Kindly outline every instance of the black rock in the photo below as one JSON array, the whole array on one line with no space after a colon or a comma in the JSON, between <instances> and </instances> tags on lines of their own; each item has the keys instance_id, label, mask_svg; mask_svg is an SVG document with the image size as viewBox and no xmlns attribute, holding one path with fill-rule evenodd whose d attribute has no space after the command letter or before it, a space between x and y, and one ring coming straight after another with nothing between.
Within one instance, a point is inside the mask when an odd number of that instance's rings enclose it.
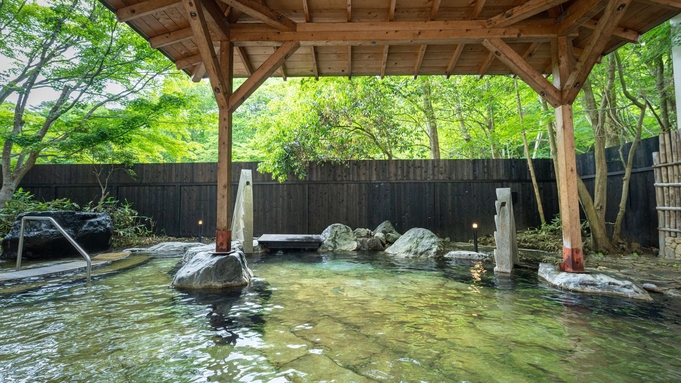
<instances>
[{"instance_id":1,"label":"black rock","mask_svg":"<svg viewBox=\"0 0 681 383\"><path fill-rule=\"evenodd\" d=\"M105 213L96 213L65 211L44 211L42 212L28 212L18 215L10 231L2 242L2 254L0 258L7 259L16 259L18 248L21 220L25 216L51 217L55 219L70 236L88 253L101 251L109 249L109 242L113 232L113 223L111 217ZM50 221L27 221L25 225L23 258L30 259L37 259L56 258L80 255L76 249L59 231Z\"/></svg>"}]
</instances>

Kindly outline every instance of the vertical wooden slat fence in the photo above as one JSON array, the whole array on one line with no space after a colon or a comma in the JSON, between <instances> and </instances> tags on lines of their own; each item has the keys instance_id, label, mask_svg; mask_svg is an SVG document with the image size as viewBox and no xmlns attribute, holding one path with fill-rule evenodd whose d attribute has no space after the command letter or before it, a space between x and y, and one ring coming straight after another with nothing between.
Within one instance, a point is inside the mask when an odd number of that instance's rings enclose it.
<instances>
[{"instance_id":1,"label":"vertical wooden slat fence","mask_svg":"<svg viewBox=\"0 0 681 383\"><path fill-rule=\"evenodd\" d=\"M659 241L660 254L670 258L681 258L681 137L679 130L660 134L659 151L652 154L655 179L655 193L657 205L657 210Z\"/></svg>"}]
</instances>

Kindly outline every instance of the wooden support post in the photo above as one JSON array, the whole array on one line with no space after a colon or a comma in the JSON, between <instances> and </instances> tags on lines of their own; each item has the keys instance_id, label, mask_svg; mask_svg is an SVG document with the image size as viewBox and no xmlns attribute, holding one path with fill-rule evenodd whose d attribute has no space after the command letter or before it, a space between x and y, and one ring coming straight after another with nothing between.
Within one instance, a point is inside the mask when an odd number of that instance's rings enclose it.
<instances>
[{"instance_id":1,"label":"wooden support post","mask_svg":"<svg viewBox=\"0 0 681 383\"><path fill-rule=\"evenodd\" d=\"M216 252L229 252L231 249L231 215L232 211L231 206L232 152L232 111L228 105L219 105L218 171L217 176L217 219L216 242ZM226 87L224 93L228 100L232 93L233 79L233 47L232 43L228 41L221 42L220 57L220 67Z\"/></svg>"},{"instance_id":2,"label":"wooden support post","mask_svg":"<svg viewBox=\"0 0 681 383\"><path fill-rule=\"evenodd\" d=\"M561 105L555 106L557 158L558 167L557 171L560 199L559 203L561 216L563 237L563 261L560 265L561 271L574 272L584 272L580 218L574 137L572 100L562 99ZM574 64L571 52L571 42L565 37L558 37L552 46L554 85L559 89L563 89Z\"/></svg>"}]
</instances>

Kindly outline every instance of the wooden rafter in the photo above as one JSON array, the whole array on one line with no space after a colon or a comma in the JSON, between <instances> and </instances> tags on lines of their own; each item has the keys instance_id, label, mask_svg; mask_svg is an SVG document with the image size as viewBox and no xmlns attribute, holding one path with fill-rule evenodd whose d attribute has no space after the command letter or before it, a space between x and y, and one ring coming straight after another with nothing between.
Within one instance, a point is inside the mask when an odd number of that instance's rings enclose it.
<instances>
[{"instance_id":1,"label":"wooden rafter","mask_svg":"<svg viewBox=\"0 0 681 383\"><path fill-rule=\"evenodd\" d=\"M184 41L191 39L193 36L193 32L191 28L192 27L188 27L171 32L149 38L149 42L151 47L157 49L165 46Z\"/></svg>"},{"instance_id":2,"label":"wooden rafter","mask_svg":"<svg viewBox=\"0 0 681 383\"><path fill-rule=\"evenodd\" d=\"M432 21L436 19L441 3L441 0L433 0L433 5L432 3L431 10L429 20Z\"/></svg>"},{"instance_id":3,"label":"wooden rafter","mask_svg":"<svg viewBox=\"0 0 681 383\"><path fill-rule=\"evenodd\" d=\"M646 3L652 5L659 6L666 9L671 10L677 11L681 12L681 0L639 0L639 2Z\"/></svg>"},{"instance_id":4,"label":"wooden rafter","mask_svg":"<svg viewBox=\"0 0 681 383\"><path fill-rule=\"evenodd\" d=\"M617 27L613 30L612 35L620 38L628 42L638 42L640 39L640 33L636 31L619 27ZM583 25L583 27L593 30L597 28L598 21L593 19L586 21Z\"/></svg>"},{"instance_id":5,"label":"wooden rafter","mask_svg":"<svg viewBox=\"0 0 681 383\"><path fill-rule=\"evenodd\" d=\"M303 9L305 20L306 22L310 22L312 21L311 18L308 5L308 1L306 0L302 0L303 5Z\"/></svg>"},{"instance_id":6,"label":"wooden rafter","mask_svg":"<svg viewBox=\"0 0 681 383\"><path fill-rule=\"evenodd\" d=\"M388 21L393 21L394 19L395 12L396 8L396 0L390 0L390 3L388 15Z\"/></svg>"},{"instance_id":7,"label":"wooden rafter","mask_svg":"<svg viewBox=\"0 0 681 383\"><path fill-rule=\"evenodd\" d=\"M490 51L487 57L480 66L478 70L479 78L483 78L486 73L491 65L495 58L495 53Z\"/></svg>"},{"instance_id":8,"label":"wooden rafter","mask_svg":"<svg viewBox=\"0 0 681 383\"><path fill-rule=\"evenodd\" d=\"M140 3L121 8L116 13L116 17L119 22L126 22L157 12L181 5L182 0L149 0Z\"/></svg>"},{"instance_id":9,"label":"wooden rafter","mask_svg":"<svg viewBox=\"0 0 681 383\"><path fill-rule=\"evenodd\" d=\"M503 41L497 37L483 40L483 45L508 67L511 71L522 79L532 88L549 102L552 106L556 107L561 104L561 95L557 88L550 83L538 72L533 68L517 53Z\"/></svg>"},{"instance_id":10,"label":"wooden rafter","mask_svg":"<svg viewBox=\"0 0 681 383\"><path fill-rule=\"evenodd\" d=\"M246 70L247 76L251 76L253 72L253 68L251 63L249 59L245 48L243 47L235 47L235 48L238 53L240 59Z\"/></svg>"},{"instance_id":11,"label":"wooden rafter","mask_svg":"<svg viewBox=\"0 0 681 383\"><path fill-rule=\"evenodd\" d=\"M454 52L448 64L446 72L446 77L448 78L452 75L453 70L457 63L465 46L465 44L458 44L456 47Z\"/></svg>"},{"instance_id":12,"label":"wooden rafter","mask_svg":"<svg viewBox=\"0 0 681 383\"><path fill-rule=\"evenodd\" d=\"M470 19L474 20L478 18L480 16L481 12L485 5L486 1L487 0L475 0L472 11Z\"/></svg>"},{"instance_id":13,"label":"wooden rafter","mask_svg":"<svg viewBox=\"0 0 681 383\"><path fill-rule=\"evenodd\" d=\"M616 1L611 1L606 7L602 16L593 32L589 41L585 47L582 55L574 70L567 79L562 90L564 103L572 104L591 70L602 53L614 30L629 4L631 0L620 0Z\"/></svg>"},{"instance_id":14,"label":"wooden rafter","mask_svg":"<svg viewBox=\"0 0 681 383\"><path fill-rule=\"evenodd\" d=\"M347 48L347 75L349 79L352 77L352 46L349 45Z\"/></svg>"},{"instance_id":15,"label":"wooden rafter","mask_svg":"<svg viewBox=\"0 0 681 383\"><path fill-rule=\"evenodd\" d=\"M179 70L190 68L202 62L202 59L200 54L190 56L176 61L176 68Z\"/></svg>"},{"instance_id":16,"label":"wooden rafter","mask_svg":"<svg viewBox=\"0 0 681 383\"><path fill-rule=\"evenodd\" d=\"M351 22L352 20L352 0L347 0L346 13L347 22Z\"/></svg>"},{"instance_id":17,"label":"wooden rafter","mask_svg":"<svg viewBox=\"0 0 681 383\"><path fill-rule=\"evenodd\" d=\"M384 47L382 61L381 70L381 74L380 75L382 80L384 78L386 74L386 70L387 66L389 49L389 45L385 45Z\"/></svg>"},{"instance_id":18,"label":"wooden rafter","mask_svg":"<svg viewBox=\"0 0 681 383\"><path fill-rule=\"evenodd\" d=\"M417 58L414 70L414 78L415 80L418 76L426 51L427 47L427 45L421 45Z\"/></svg>"},{"instance_id":19,"label":"wooden rafter","mask_svg":"<svg viewBox=\"0 0 681 383\"><path fill-rule=\"evenodd\" d=\"M253 73L231 96L229 100L229 110L233 112L281 65L289 57L300 47L300 42L288 41L283 44L257 69Z\"/></svg>"},{"instance_id":20,"label":"wooden rafter","mask_svg":"<svg viewBox=\"0 0 681 383\"><path fill-rule=\"evenodd\" d=\"M491 27L502 27L509 26L518 22L529 18L558 5L566 2L569 0L529 0L521 5L517 6L487 20L487 25Z\"/></svg>"},{"instance_id":21,"label":"wooden rafter","mask_svg":"<svg viewBox=\"0 0 681 383\"><path fill-rule=\"evenodd\" d=\"M603 10L607 4L609 0L577 0L566 10L558 18L558 35L566 35L576 31L587 21L591 19Z\"/></svg>"},{"instance_id":22,"label":"wooden rafter","mask_svg":"<svg viewBox=\"0 0 681 383\"><path fill-rule=\"evenodd\" d=\"M287 17L277 12L254 0L219 0L257 19L270 26L282 31L296 31L296 23Z\"/></svg>"},{"instance_id":23,"label":"wooden rafter","mask_svg":"<svg viewBox=\"0 0 681 383\"><path fill-rule=\"evenodd\" d=\"M523 53L522 58L525 60L534 54L541 44L542 43L534 42L536 43L532 43L528 49Z\"/></svg>"},{"instance_id":24,"label":"wooden rafter","mask_svg":"<svg viewBox=\"0 0 681 383\"><path fill-rule=\"evenodd\" d=\"M310 46L310 50L312 59L313 69L313 73L316 81L319 79L319 72L316 55L316 51L314 46Z\"/></svg>"},{"instance_id":25,"label":"wooden rafter","mask_svg":"<svg viewBox=\"0 0 681 383\"><path fill-rule=\"evenodd\" d=\"M191 78L193 82L197 83L201 81L206 74L205 63L201 62L192 69L191 74Z\"/></svg>"},{"instance_id":26,"label":"wooden rafter","mask_svg":"<svg viewBox=\"0 0 681 383\"><path fill-rule=\"evenodd\" d=\"M221 71L217 55L210 36L209 30L203 8L196 0L182 0L187 18L194 33L196 44L198 46L200 54L211 83L216 100L219 106L223 108L228 106L228 97L225 92L228 92L226 83Z\"/></svg>"}]
</instances>

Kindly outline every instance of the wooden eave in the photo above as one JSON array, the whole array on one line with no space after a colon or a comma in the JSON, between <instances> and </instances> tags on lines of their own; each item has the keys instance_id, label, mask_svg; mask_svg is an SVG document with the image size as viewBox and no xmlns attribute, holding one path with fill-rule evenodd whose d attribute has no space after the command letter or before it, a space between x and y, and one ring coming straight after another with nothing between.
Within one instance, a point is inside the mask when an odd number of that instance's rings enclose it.
<instances>
[{"instance_id":1,"label":"wooden eave","mask_svg":"<svg viewBox=\"0 0 681 383\"><path fill-rule=\"evenodd\" d=\"M306 49L299 49L285 59L284 68L274 72L274 76L298 77L388 75L485 75L514 74L513 70L500 59L490 59L490 44L485 45L485 39L499 39L526 61L527 65L540 74L547 74L551 67L551 43L565 26L562 20L579 20L580 25L569 25L567 35L577 53L587 46L608 0L392 0L197 0L211 3L212 8L224 11L222 29L229 29L229 40L233 43L236 57L233 68L235 77L247 77L271 56L275 48L288 41L298 42ZM199 66L204 65L181 0L99 0L187 73L194 76L206 72ZM637 0L629 2L611 37L604 44L604 54L612 51L681 12L681 0ZM211 41L217 46L227 38L215 25L210 28ZM581 20L575 16L577 9L590 11Z\"/></svg>"}]
</instances>

